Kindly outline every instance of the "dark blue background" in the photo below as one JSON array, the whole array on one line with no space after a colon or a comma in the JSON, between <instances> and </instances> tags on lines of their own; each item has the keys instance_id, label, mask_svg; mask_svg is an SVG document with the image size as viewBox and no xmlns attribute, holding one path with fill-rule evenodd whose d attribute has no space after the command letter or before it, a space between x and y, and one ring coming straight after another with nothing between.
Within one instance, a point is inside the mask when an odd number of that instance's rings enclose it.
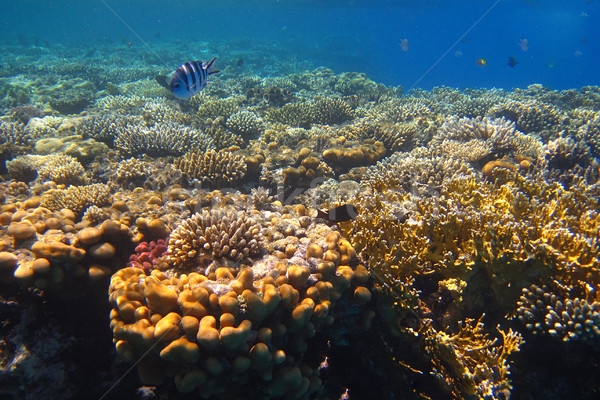
<instances>
[{"instance_id":1,"label":"dark blue background","mask_svg":"<svg viewBox=\"0 0 600 400\"><path fill-rule=\"evenodd\" d=\"M348 71L366 72L375 81L410 88L423 76L417 87L428 88L436 86L469 87L524 87L533 83L540 83L555 89L575 88L600 84L600 3L588 0L548 0L544 1L502 0L439 64L423 77L427 70L494 4L496 0L474 1L272 1L155 1L104 0L151 46L158 41L176 39L193 41L204 40L250 38L254 41L284 48L300 59L331 68L337 72ZM71 44L93 43L126 38L137 41L125 26L110 13L100 0L62 1L21 0L17 2L2 0L1 42L15 41L17 34L42 37L50 41ZM528 38L530 45L529 51L523 52L518 45L519 38ZM397 43L401 38L407 38L412 45L405 53ZM512 69L507 65L508 56L514 56L520 63ZM487 58L488 66L482 67L475 64L478 58ZM196 58L198 51L190 45L190 59ZM454 56L456 49L463 53L461 57Z\"/></svg>"}]
</instances>

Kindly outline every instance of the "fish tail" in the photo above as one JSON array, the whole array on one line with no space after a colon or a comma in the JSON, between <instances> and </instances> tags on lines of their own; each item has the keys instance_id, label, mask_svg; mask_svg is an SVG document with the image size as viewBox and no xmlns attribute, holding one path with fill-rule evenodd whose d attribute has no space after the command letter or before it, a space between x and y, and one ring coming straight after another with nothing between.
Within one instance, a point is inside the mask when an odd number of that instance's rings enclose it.
<instances>
[{"instance_id":1,"label":"fish tail","mask_svg":"<svg viewBox=\"0 0 600 400\"><path fill-rule=\"evenodd\" d=\"M216 57L213 57L204 67L204 68L208 73L208 75L213 74L219 73L221 71L213 69L213 64L216 59Z\"/></svg>"}]
</instances>

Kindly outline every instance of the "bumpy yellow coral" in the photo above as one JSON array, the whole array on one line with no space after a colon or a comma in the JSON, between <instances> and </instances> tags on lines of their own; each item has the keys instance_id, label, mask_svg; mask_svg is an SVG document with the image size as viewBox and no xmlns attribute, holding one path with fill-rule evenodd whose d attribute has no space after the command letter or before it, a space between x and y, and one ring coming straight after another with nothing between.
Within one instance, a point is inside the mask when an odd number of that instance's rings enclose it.
<instances>
[{"instance_id":1,"label":"bumpy yellow coral","mask_svg":"<svg viewBox=\"0 0 600 400\"><path fill-rule=\"evenodd\" d=\"M112 276L109 293L112 306L111 321L117 351L122 358L129 361L146 354L138 368L144 384L157 384L172 376L180 392L201 391L202 395L223 398L251 393L267 398L310 398L322 389L316 365L303 361L301 356L309 346L308 340L333 321L332 308L343 296L362 305L370 301L368 273L364 266L358 265L354 249L340 234L323 224L301 222L289 207L284 212L270 213L268 221L258 211L253 213L262 230L271 239L261 253L253 252L247 266L217 265L212 269L195 268L183 273L177 268L147 272L137 268L124 268ZM176 267L182 263L187 265L203 252L217 260L231 253L221 253L228 242L249 243L252 239L242 235L247 231L253 232L251 226L235 234L236 223L233 216L239 219L240 213L215 211L197 216L174 231L170 241L169 257ZM220 249L214 248L212 252L196 239L206 236L212 244L211 234L219 237ZM293 235L302 228L302 240ZM278 249L288 249L284 254Z\"/></svg>"}]
</instances>

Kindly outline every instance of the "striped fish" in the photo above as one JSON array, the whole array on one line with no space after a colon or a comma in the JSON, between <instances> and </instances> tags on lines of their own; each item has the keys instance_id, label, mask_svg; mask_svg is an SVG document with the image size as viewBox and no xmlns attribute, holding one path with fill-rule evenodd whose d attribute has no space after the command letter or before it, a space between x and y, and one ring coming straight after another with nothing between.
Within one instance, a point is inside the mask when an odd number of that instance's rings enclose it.
<instances>
[{"instance_id":1,"label":"striped fish","mask_svg":"<svg viewBox=\"0 0 600 400\"><path fill-rule=\"evenodd\" d=\"M208 76L220 72L217 70L212 69L215 58L206 63L202 61L197 61L187 62L183 64L172 74L170 78L163 76L156 76L157 82L170 91L175 97L182 99L188 99L201 91L207 84Z\"/></svg>"}]
</instances>

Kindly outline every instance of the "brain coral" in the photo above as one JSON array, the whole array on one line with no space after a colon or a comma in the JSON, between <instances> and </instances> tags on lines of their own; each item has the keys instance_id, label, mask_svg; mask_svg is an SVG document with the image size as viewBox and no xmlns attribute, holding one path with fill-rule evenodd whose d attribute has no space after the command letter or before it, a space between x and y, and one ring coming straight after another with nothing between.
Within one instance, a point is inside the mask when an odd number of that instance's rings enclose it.
<instances>
[{"instance_id":1,"label":"brain coral","mask_svg":"<svg viewBox=\"0 0 600 400\"><path fill-rule=\"evenodd\" d=\"M276 212L252 211L252 220L239 211L203 211L176 229L169 241L169 256L175 267L167 265L164 271L156 269L146 273L143 269L132 267L125 268L112 275L109 298L113 308L110 315L116 350L121 357L130 362L138 361L139 376L145 385L158 385L173 377L179 392L194 392L204 398L309 399L322 391L322 382L318 375L319 359L317 355L323 348L309 340L333 322L333 307L345 297L358 311L370 297L367 270L357 262L354 251L347 241L325 224L316 224L301 215L306 209L280 209ZM240 253L251 255L250 259L237 264L230 260L226 265L212 269L198 268L198 256L224 261L223 256L232 256L234 249L239 250L233 258L239 258ZM270 240L254 250L244 251L260 232ZM180 269L186 263L185 273ZM205 244L200 238L208 238Z\"/></svg>"}]
</instances>

